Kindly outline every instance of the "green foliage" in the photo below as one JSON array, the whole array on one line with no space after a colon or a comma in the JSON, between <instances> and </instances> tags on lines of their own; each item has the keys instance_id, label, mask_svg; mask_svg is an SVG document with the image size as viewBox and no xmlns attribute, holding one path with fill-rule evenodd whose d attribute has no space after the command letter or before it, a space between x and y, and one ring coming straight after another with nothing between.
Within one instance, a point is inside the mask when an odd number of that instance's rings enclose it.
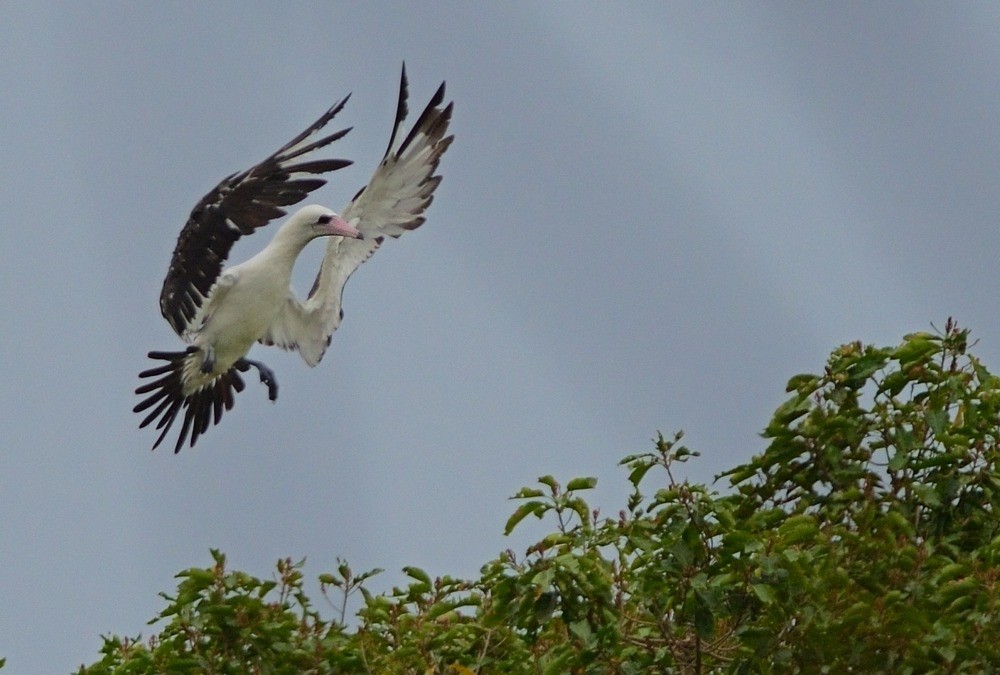
<instances>
[{"instance_id":1,"label":"green foliage","mask_svg":"<svg viewBox=\"0 0 1000 675\"><path fill-rule=\"evenodd\" d=\"M339 612L337 620L322 619L303 592L302 563L280 560L273 581L227 570L223 555L213 550L214 565L180 572L177 590L156 620L160 631L150 639L105 637L101 660L80 673L526 673L987 672L1000 661L1000 477L997 466L1000 381L967 352L968 334L948 321L943 335L914 334L894 348L847 344L834 351L821 375L798 375L788 382L789 399L778 408L763 434L769 443L763 454L724 473L732 488L723 494L676 477L679 465L697 455L681 445L682 436L657 437L653 451L623 458L633 490L625 507L615 517L602 517L584 498L597 480L577 477L563 485L548 475L513 495L518 504L504 529L509 534L529 515L553 522L553 530L519 556L509 550L484 565L477 580L434 577L415 567L404 568L408 585L375 596L364 585L378 570L355 575L345 561L319 579L322 592ZM344 624L348 597L358 592L363 600L352 629Z\"/></svg>"}]
</instances>

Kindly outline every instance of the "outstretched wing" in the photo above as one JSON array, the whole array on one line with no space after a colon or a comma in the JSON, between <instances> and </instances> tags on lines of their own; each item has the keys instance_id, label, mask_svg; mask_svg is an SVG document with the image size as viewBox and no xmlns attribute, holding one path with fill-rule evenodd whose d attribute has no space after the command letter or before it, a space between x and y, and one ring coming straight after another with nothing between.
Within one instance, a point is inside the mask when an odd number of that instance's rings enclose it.
<instances>
[{"instance_id":1,"label":"outstretched wing","mask_svg":"<svg viewBox=\"0 0 1000 675\"><path fill-rule=\"evenodd\" d=\"M342 293L347 280L359 266L372 256L386 237L397 237L420 226L425 220L423 214L432 201L434 192L441 180L441 175L434 175L441 157L452 141L454 136L446 136L454 105L450 102L442 108L446 85L442 83L404 140L396 145L397 135L407 114L408 84L403 65L395 123L385 155L368 184L357 193L341 215L363 233L363 239L329 238L322 265L306 301L301 302L291 294L276 322L262 342L297 350L311 367L319 362L342 318Z\"/></svg>"},{"instance_id":2,"label":"outstretched wing","mask_svg":"<svg viewBox=\"0 0 1000 675\"><path fill-rule=\"evenodd\" d=\"M352 161L340 159L323 159L307 161L307 155L343 137L350 129L345 129L319 139L315 138L343 107L349 96L334 105L313 124L272 155L250 169L228 176L198 202L179 236L160 295L161 313L181 337L198 325L199 311L220 273L233 245L237 240L285 214L283 207L296 204L327 181L316 176L351 165Z\"/></svg>"}]
</instances>

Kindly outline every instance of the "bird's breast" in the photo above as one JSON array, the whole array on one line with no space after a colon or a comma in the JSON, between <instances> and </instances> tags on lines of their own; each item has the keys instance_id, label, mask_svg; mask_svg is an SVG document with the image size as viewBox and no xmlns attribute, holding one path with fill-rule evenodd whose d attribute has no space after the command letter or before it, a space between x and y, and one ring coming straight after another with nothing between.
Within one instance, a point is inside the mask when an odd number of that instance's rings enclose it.
<instances>
[{"instance_id":1,"label":"bird's breast","mask_svg":"<svg viewBox=\"0 0 1000 675\"><path fill-rule=\"evenodd\" d=\"M200 347L211 347L216 364L212 372L219 373L227 371L235 361L246 355L254 343L262 337L269 329L287 298L287 283L280 286L252 274L245 274L240 276L217 302L213 303L203 325L194 340L194 344Z\"/></svg>"}]
</instances>

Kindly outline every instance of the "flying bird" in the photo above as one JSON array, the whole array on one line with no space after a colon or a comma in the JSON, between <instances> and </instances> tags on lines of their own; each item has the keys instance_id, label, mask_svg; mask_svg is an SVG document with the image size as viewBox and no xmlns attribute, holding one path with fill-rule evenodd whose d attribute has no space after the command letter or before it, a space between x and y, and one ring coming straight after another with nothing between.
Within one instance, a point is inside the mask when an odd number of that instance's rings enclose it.
<instances>
[{"instance_id":1,"label":"flying bird","mask_svg":"<svg viewBox=\"0 0 1000 675\"><path fill-rule=\"evenodd\" d=\"M146 397L132 409L145 414L139 428L154 424L160 432L152 448L158 447L179 417L183 422L173 451L177 453L189 438L191 446L234 405L234 396L245 388L241 374L255 368L273 402L278 390L274 373L262 363L246 357L255 342L297 351L310 367L318 365L343 317L342 292L352 273L375 253L387 236L395 238L420 226L442 176L434 175L441 157L454 138L447 134L454 104L443 105L446 84L442 83L405 138L397 142L407 111L408 87L404 63L394 125L384 157L370 179L339 214L324 206L306 205L291 215L257 255L235 266L223 268L234 242L286 214L285 207L297 204L327 182L321 176L352 164L344 159L314 159L314 153L346 135L350 127L322 137L321 131L343 108L350 95L335 104L313 124L259 164L225 178L196 204L179 236L160 295L160 312L188 347L177 352L151 351L148 358L164 362L139 374L149 381L135 390ZM299 299L289 285L295 260L310 240L327 238L325 255L307 298Z\"/></svg>"}]
</instances>

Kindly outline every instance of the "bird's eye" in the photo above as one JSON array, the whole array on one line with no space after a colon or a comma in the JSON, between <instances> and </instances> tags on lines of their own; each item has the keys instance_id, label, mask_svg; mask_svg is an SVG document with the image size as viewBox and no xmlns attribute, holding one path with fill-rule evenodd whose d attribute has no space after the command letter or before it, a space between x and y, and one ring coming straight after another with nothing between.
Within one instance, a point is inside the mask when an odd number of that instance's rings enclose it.
<instances>
[{"instance_id":1,"label":"bird's eye","mask_svg":"<svg viewBox=\"0 0 1000 675\"><path fill-rule=\"evenodd\" d=\"M323 225L330 223L332 216L329 214L325 214L319 217L317 222L320 224L325 224Z\"/></svg>"}]
</instances>

